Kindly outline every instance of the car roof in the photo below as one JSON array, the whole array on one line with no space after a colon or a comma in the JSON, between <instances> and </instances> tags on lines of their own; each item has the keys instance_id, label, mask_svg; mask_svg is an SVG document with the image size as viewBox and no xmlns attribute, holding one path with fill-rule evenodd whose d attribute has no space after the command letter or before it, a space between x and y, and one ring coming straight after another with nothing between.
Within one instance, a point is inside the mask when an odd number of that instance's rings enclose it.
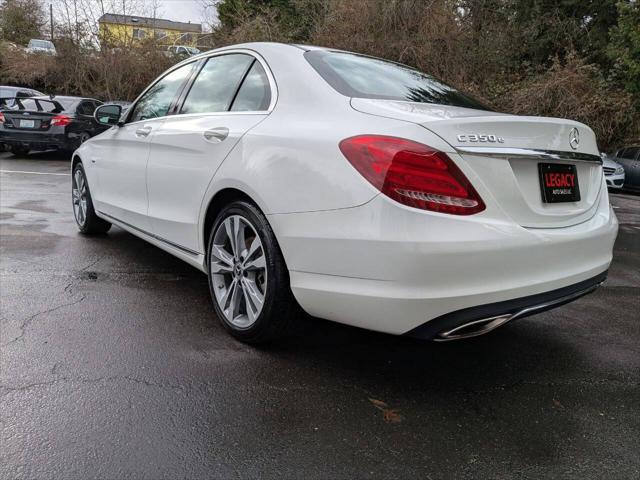
<instances>
[{"instance_id":1,"label":"car roof","mask_svg":"<svg viewBox=\"0 0 640 480\"><path fill-rule=\"evenodd\" d=\"M99 100L92 98L88 97L66 96L62 96L58 95L51 97L47 95L41 95L43 96L34 97L36 98L44 100L51 100L49 99L58 100L72 102L78 102L86 100L95 101L99 101Z\"/></svg>"},{"instance_id":2,"label":"car roof","mask_svg":"<svg viewBox=\"0 0 640 480\"><path fill-rule=\"evenodd\" d=\"M0 85L0 88L5 89L16 90L29 91L34 92L38 92L38 91L34 89L29 87L15 86L4 85Z\"/></svg>"},{"instance_id":3,"label":"car roof","mask_svg":"<svg viewBox=\"0 0 640 480\"><path fill-rule=\"evenodd\" d=\"M228 45L201 53L183 61L178 65L187 63L202 58L206 58L212 55L223 52L227 50L235 50L240 49L251 50L263 55L263 49L276 49L284 51L293 49L298 50L304 50L304 48L295 44L275 42L249 42L245 43Z\"/></svg>"}]
</instances>

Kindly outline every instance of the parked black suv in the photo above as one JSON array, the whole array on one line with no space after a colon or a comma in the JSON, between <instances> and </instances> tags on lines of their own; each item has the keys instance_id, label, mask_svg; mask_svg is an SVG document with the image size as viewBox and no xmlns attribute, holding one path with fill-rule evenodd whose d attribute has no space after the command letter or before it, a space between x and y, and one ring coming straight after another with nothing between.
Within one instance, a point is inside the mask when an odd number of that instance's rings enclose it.
<instances>
[{"instance_id":1,"label":"parked black suv","mask_svg":"<svg viewBox=\"0 0 640 480\"><path fill-rule=\"evenodd\" d=\"M0 143L6 144L15 155L24 155L33 150L42 150L55 149L71 152L86 140L108 128L97 123L93 116L95 110L102 102L89 98L62 96L51 97L43 96L26 98L0 98ZM8 105L13 102L12 106Z\"/></svg>"}]
</instances>

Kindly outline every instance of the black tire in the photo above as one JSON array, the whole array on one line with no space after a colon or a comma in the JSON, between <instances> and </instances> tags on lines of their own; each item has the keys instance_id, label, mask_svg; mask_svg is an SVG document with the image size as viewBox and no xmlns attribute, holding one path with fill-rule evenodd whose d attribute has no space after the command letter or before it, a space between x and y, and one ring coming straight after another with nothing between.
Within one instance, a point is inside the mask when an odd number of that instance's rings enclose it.
<instances>
[{"instance_id":1,"label":"black tire","mask_svg":"<svg viewBox=\"0 0 640 480\"><path fill-rule=\"evenodd\" d=\"M29 153L30 149L28 147L18 146L11 146L10 149L11 153L17 156L25 156Z\"/></svg>"},{"instance_id":2,"label":"black tire","mask_svg":"<svg viewBox=\"0 0 640 480\"><path fill-rule=\"evenodd\" d=\"M207 267L211 298L217 315L225 329L236 338L243 342L251 344L263 344L287 336L293 332L296 318L300 316L302 312L291 291L288 270L274 234L266 218L257 207L246 201L236 201L224 207L218 215L209 234L209 240L207 250ZM260 312L255 319L253 324L244 328L235 325L228 320L220 306L214 290L214 276L212 272L212 248L214 244L214 235L225 220L233 216L240 216L249 222L261 241L265 258L267 282L264 291L264 300ZM245 308L247 308L245 295Z\"/></svg>"},{"instance_id":3,"label":"black tire","mask_svg":"<svg viewBox=\"0 0 640 480\"><path fill-rule=\"evenodd\" d=\"M96 215L92 201L89 187L82 163L78 162L73 169L72 182L72 206L74 213L74 217L79 230L83 234L89 235L96 234L103 234L109 231L112 224L100 218ZM76 200L79 202L81 198L84 198L86 205L86 211L83 215L79 215L76 208L80 204L76 204ZM84 179L85 192L83 197L81 193L78 198L74 192L78 190L78 178Z\"/></svg>"}]
</instances>

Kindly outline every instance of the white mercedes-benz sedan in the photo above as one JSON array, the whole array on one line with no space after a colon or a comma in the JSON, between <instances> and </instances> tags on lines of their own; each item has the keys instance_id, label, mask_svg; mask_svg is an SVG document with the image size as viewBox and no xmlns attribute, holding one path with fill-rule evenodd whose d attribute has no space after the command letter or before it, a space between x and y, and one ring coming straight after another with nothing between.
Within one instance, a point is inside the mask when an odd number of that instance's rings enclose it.
<instances>
[{"instance_id":1,"label":"white mercedes-benz sedan","mask_svg":"<svg viewBox=\"0 0 640 480\"><path fill-rule=\"evenodd\" d=\"M251 344L274 339L292 328L301 308L311 315L377 331L441 340L465 338L485 333L509 321L566 303L594 290L606 277L618 228L609 200L595 135L589 127L570 120L509 115L493 112L477 101L430 76L403 65L358 54L315 47L267 43L254 43L227 47L194 56L171 68L151 84L123 114L119 105L106 105L96 109L95 120L112 128L82 144L72 159L72 191L74 216L82 234L104 233L114 224L188 262L208 275L214 309L228 332Z\"/></svg>"}]
</instances>

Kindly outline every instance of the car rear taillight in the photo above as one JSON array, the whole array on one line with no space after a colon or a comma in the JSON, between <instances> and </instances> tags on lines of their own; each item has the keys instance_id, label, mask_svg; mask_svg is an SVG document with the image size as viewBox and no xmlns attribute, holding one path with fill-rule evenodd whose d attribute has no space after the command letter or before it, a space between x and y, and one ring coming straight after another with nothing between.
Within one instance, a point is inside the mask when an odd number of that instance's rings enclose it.
<instances>
[{"instance_id":1,"label":"car rear taillight","mask_svg":"<svg viewBox=\"0 0 640 480\"><path fill-rule=\"evenodd\" d=\"M71 119L69 116L65 115L55 115L51 120L51 126L66 126L71 123Z\"/></svg>"},{"instance_id":2,"label":"car rear taillight","mask_svg":"<svg viewBox=\"0 0 640 480\"><path fill-rule=\"evenodd\" d=\"M485 210L485 204L464 174L446 154L430 147L413 141L401 138L375 135L363 135L344 139L339 145L341 151L358 172L375 187L389 197L407 206L444 213L460 215L469 215Z\"/></svg>"},{"instance_id":3,"label":"car rear taillight","mask_svg":"<svg viewBox=\"0 0 640 480\"><path fill-rule=\"evenodd\" d=\"M3 124L5 122L5 118L3 113L0 112L0 124Z\"/></svg>"}]
</instances>

